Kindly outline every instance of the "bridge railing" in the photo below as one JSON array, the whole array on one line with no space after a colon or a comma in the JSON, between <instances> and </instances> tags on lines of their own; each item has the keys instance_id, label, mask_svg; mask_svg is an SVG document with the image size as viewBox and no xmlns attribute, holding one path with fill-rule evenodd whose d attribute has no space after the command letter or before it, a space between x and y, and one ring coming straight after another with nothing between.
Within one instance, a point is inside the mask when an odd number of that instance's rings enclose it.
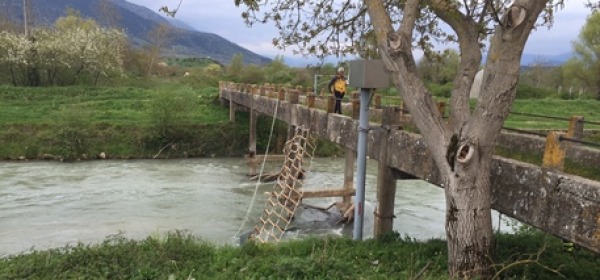
<instances>
[{"instance_id":1,"label":"bridge railing","mask_svg":"<svg viewBox=\"0 0 600 280\"><path fill-rule=\"evenodd\" d=\"M566 121L565 129L550 131L535 131L503 127L504 131L495 144L498 149L519 153L529 154L534 157L539 158L532 163L565 171L565 160L578 166L600 166L600 143L582 140L586 132L583 125L600 126L600 122L585 120L584 116L559 117L517 112L511 112L511 114L562 121ZM316 96L312 88L304 88L300 86L293 87L271 84L258 85L254 84L242 84L222 82L219 87L253 95L257 95L286 101L292 104L301 104L311 108L324 110L333 114L335 99L331 94L322 92ZM404 108L402 101L399 97L382 96L376 93L371 103L370 118L373 123L385 124L400 129L405 128L416 132L417 128L412 123L410 112ZM360 104L357 92L352 92L342 106L344 114L358 120ZM445 102L437 102L438 109L443 116L447 118L447 107ZM382 103L390 104L390 98L398 105L382 105Z\"/></svg>"}]
</instances>

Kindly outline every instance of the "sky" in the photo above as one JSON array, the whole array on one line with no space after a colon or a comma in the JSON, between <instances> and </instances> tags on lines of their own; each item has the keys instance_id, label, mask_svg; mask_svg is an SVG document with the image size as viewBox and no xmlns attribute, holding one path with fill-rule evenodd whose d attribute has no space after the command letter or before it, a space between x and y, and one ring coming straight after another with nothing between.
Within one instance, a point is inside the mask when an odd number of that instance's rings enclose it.
<instances>
[{"instance_id":1,"label":"sky","mask_svg":"<svg viewBox=\"0 0 600 280\"><path fill-rule=\"evenodd\" d=\"M286 62L290 60L310 62L314 58L303 58L299 55L293 56L293 47L282 51L272 45L272 39L278 35L276 28L271 24L256 24L250 28L245 24L241 16L244 9L235 7L233 0L183 0L181 7L175 17L199 31L214 33L258 54L273 58L277 55L283 55ZM532 33L526 46L524 53L539 56L551 56L564 54L572 51L572 42L576 39L591 10L584 7L584 0L567 0L564 9L557 11L554 24L550 30L546 27L540 27ZM130 2L147 7L156 12L160 7L165 6L175 8L180 0L127 0Z\"/></svg>"}]
</instances>

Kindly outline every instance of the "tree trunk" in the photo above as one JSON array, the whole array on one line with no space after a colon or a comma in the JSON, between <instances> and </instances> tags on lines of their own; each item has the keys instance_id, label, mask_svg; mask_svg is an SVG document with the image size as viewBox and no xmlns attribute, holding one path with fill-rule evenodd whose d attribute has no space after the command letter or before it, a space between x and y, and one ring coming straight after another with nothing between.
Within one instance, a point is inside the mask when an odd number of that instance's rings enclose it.
<instances>
[{"instance_id":1,"label":"tree trunk","mask_svg":"<svg viewBox=\"0 0 600 280\"><path fill-rule=\"evenodd\" d=\"M454 171L450 170L449 176L445 176L446 180L445 188L446 208L446 228L448 247L448 257L449 271L452 278L470 279L478 277L485 279L491 278L491 258L493 239L491 216L491 189L489 173L483 170L490 170L491 153L480 154L479 151L472 153L471 159L466 158L467 151L464 154L464 163L457 162L455 166ZM478 149L471 145L469 149ZM461 159L461 154L456 156Z\"/></svg>"}]
</instances>

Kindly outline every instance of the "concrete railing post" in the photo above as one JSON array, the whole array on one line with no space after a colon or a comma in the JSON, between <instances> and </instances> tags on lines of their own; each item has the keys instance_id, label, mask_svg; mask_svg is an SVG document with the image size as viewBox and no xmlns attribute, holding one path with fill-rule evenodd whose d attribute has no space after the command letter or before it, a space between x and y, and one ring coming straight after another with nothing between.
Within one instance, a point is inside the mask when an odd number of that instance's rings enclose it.
<instances>
[{"instance_id":1,"label":"concrete railing post","mask_svg":"<svg viewBox=\"0 0 600 280\"><path fill-rule=\"evenodd\" d=\"M292 90L288 92L289 94L289 96L288 96L290 104L298 104L299 102L299 91L297 90Z\"/></svg>"},{"instance_id":2,"label":"concrete railing post","mask_svg":"<svg viewBox=\"0 0 600 280\"><path fill-rule=\"evenodd\" d=\"M314 108L315 106L315 100L316 96L314 94L310 93L307 96L307 104L308 108Z\"/></svg>"},{"instance_id":3,"label":"concrete railing post","mask_svg":"<svg viewBox=\"0 0 600 280\"><path fill-rule=\"evenodd\" d=\"M327 99L327 112L329 113L333 113L335 108L335 97L330 95Z\"/></svg>"},{"instance_id":4,"label":"concrete railing post","mask_svg":"<svg viewBox=\"0 0 600 280\"><path fill-rule=\"evenodd\" d=\"M567 137L570 138L577 140L581 140L583 138L584 128L584 117L582 116L571 116L569 120L569 126L567 134Z\"/></svg>"},{"instance_id":5,"label":"concrete railing post","mask_svg":"<svg viewBox=\"0 0 600 280\"><path fill-rule=\"evenodd\" d=\"M263 85L264 86L260 86L259 93L260 96L265 96L266 92L265 86Z\"/></svg>"},{"instance_id":6,"label":"concrete railing post","mask_svg":"<svg viewBox=\"0 0 600 280\"><path fill-rule=\"evenodd\" d=\"M400 107L392 106L383 106L382 109L382 126L389 128L400 128L401 121L402 111Z\"/></svg>"},{"instance_id":7,"label":"concrete railing post","mask_svg":"<svg viewBox=\"0 0 600 280\"><path fill-rule=\"evenodd\" d=\"M282 101L285 100L285 90L284 88L280 88L278 92L278 100Z\"/></svg>"},{"instance_id":8,"label":"concrete railing post","mask_svg":"<svg viewBox=\"0 0 600 280\"><path fill-rule=\"evenodd\" d=\"M381 109L382 107L381 103L382 99L381 101L381 96L380 94L376 94L374 97L374 103L375 109Z\"/></svg>"},{"instance_id":9,"label":"concrete railing post","mask_svg":"<svg viewBox=\"0 0 600 280\"><path fill-rule=\"evenodd\" d=\"M543 156L542 165L543 167L560 170L564 170L564 161L566 153L566 144L560 138L566 134L559 132L550 132L547 136L546 143Z\"/></svg>"},{"instance_id":10,"label":"concrete railing post","mask_svg":"<svg viewBox=\"0 0 600 280\"><path fill-rule=\"evenodd\" d=\"M359 118L360 108L360 101L358 98L354 98L351 100L352 108L352 117L353 119L357 119ZM353 95L354 97L354 94Z\"/></svg>"},{"instance_id":11,"label":"concrete railing post","mask_svg":"<svg viewBox=\"0 0 600 280\"><path fill-rule=\"evenodd\" d=\"M438 111L439 111L441 116L444 117L445 115L446 107L446 103L442 101L436 103Z\"/></svg>"}]
</instances>

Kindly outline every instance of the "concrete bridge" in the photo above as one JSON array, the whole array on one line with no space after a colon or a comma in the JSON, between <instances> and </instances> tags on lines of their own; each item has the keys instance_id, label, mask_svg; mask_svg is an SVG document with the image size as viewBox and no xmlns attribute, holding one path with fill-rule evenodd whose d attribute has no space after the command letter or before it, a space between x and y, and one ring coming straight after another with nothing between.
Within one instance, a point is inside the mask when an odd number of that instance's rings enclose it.
<instances>
[{"instance_id":1,"label":"concrete bridge","mask_svg":"<svg viewBox=\"0 0 600 280\"><path fill-rule=\"evenodd\" d=\"M492 208L503 214L591 250L600 253L600 182L562 172L560 168L564 159L600 167L600 155L598 151L560 141L564 135L551 133L546 139L503 132L496 145L519 151L540 153L540 149L546 149L543 167L494 155L491 171L492 187ZM285 121L291 126L309 127L312 133L346 148L345 188L352 188L352 174L358 135L357 104L346 105L346 113L351 107L354 117L332 113L333 100L318 98L311 93L303 94L301 90L226 83L220 83L220 97L222 104L230 107L230 120L235 120L235 111L250 111L250 150L256 152L256 119L259 113ZM374 119L379 119L380 123L372 123L368 136L368 156L379 163L377 190L378 203L375 216L375 235L392 230L395 191L397 179L419 178L439 186L440 176L420 135L401 129L410 118L398 107L383 107L372 111Z\"/></svg>"}]
</instances>

